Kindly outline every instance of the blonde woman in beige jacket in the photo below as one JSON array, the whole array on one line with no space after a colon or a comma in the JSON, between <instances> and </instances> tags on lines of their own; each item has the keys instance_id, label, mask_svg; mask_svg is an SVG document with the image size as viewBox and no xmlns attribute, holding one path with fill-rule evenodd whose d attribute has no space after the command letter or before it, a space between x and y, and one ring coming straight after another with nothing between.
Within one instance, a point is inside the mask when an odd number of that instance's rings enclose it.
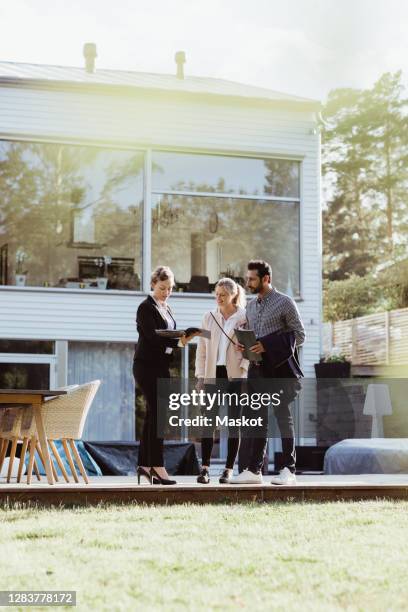
<instances>
[{"instance_id":1,"label":"blonde woman in beige jacket","mask_svg":"<svg viewBox=\"0 0 408 612\"><path fill-rule=\"evenodd\" d=\"M211 339L199 337L196 355L195 374L199 382L200 387L210 384L211 379L242 379L246 378L249 363L235 347L236 339L234 330L246 324L246 317L245 306L246 300L244 290L231 278L221 278L216 285L215 292L217 306L216 310L206 313L203 318L202 328L211 331ZM238 431L228 437L228 449L226 465L219 479L220 484L228 484L232 478L233 468L239 448L239 440ZM209 467L214 440L212 431L211 437L202 438L202 468L200 474L197 478L197 482L204 484L209 484ZM237 382L231 382L231 386L236 390Z\"/></svg>"}]
</instances>

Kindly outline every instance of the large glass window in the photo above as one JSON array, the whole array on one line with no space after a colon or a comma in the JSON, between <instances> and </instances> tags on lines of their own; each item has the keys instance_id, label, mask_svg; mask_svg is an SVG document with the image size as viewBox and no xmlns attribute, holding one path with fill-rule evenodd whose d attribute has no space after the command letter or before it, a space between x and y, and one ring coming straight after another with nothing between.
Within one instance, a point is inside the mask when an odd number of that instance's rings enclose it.
<instances>
[{"instance_id":1,"label":"large glass window","mask_svg":"<svg viewBox=\"0 0 408 612\"><path fill-rule=\"evenodd\" d=\"M144 155L139 152L66 145L0 141L0 285L54 286L72 288L119 289L137 290L141 288L141 258Z\"/></svg>"},{"instance_id":2,"label":"large glass window","mask_svg":"<svg viewBox=\"0 0 408 612\"><path fill-rule=\"evenodd\" d=\"M299 196L299 183L300 165L298 161L275 159L256 159L207 155L156 152L153 156L152 236L152 268L160 264L169 266L174 270L178 291L210 293L221 276L233 277L243 285L249 259L264 259L271 263L273 270L273 284L280 290L294 296L300 295Z\"/></svg>"},{"instance_id":3,"label":"large glass window","mask_svg":"<svg viewBox=\"0 0 408 612\"><path fill-rule=\"evenodd\" d=\"M151 252L149 236L142 237L144 181L144 156L142 152L74 145L4 141L0 142L0 285L9 285L104 290L109 289L142 290L142 244L145 237L145 255L152 268L161 263L174 267L179 291L209 293L220 276L228 275L243 283L247 260L262 257L273 265L275 287L294 296L299 296L299 244L300 162L294 160L163 152L152 152L152 205Z\"/></svg>"}]
</instances>

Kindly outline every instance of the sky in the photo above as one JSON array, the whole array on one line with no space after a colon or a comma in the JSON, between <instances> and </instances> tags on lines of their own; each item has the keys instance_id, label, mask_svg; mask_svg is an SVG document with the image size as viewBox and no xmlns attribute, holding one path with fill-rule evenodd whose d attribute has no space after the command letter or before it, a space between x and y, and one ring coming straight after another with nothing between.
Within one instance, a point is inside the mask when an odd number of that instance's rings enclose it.
<instances>
[{"instance_id":1,"label":"sky","mask_svg":"<svg viewBox=\"0 0 408 612\"><path fill-rule=\"evenodd\" d=\"M84 42L96 42L98 51L96 67L162 73L175 73L174 53L183 49L187 55L186 75L222 78L325 101L329 90L339 87L369 88L384 72L402 70L404 82L408 85L408 0L0 0L0 61L76 66L83 66L82 50Z\"/></svg>"}]
</instances>

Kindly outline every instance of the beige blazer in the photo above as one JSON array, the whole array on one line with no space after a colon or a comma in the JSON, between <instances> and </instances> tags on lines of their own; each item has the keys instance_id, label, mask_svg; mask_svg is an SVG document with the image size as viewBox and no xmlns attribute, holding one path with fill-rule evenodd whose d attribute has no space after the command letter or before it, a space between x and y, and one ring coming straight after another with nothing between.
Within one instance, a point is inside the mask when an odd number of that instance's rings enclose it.
<instances>
[{"instance_id":1,"label":"beige blazer","mask_svg":"<svg viewBox=\"0 0 408 612\"><path fill-rule=\"evenodd\" d=\"M217 352L222 332L212 317L209 311L203 317L201 328L211 331L211 338L207 339L199 336L196 354L195 371L196 378L209 379L215 379L216 375ZM242 353L236 350L233 344L230 342L227 349L226 358L226 366L228 378L246 378L249 364L249 361L243 358ZM239 315L237 319L236 328L246 324L246 314L244 308L238 308ZM212 312L222 329L222 316L218 310ZM237 341L235 334L230 334L232 341Z\"/></svg>"}]
</instances>

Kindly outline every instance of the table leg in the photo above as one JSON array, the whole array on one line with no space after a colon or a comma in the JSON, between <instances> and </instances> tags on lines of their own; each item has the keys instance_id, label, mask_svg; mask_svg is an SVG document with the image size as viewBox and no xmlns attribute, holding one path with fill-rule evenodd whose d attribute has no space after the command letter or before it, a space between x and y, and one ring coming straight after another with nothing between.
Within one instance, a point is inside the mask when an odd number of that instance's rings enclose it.
<instances>
[{"instance_id":1,"label":"table leg","mask_svg":"<svg viewBox=\"0 0 408 612\"><path fill-rule=\"evenodd\" d=\"M33 408L38 436L39 442L44 458L44 466L46 473L47 480L50 485L54 483L54 479L51 466L51 460L43 422L42 418L41 409L41 402L37 403L33 403Z\"/></svg>"}]
</instances>

